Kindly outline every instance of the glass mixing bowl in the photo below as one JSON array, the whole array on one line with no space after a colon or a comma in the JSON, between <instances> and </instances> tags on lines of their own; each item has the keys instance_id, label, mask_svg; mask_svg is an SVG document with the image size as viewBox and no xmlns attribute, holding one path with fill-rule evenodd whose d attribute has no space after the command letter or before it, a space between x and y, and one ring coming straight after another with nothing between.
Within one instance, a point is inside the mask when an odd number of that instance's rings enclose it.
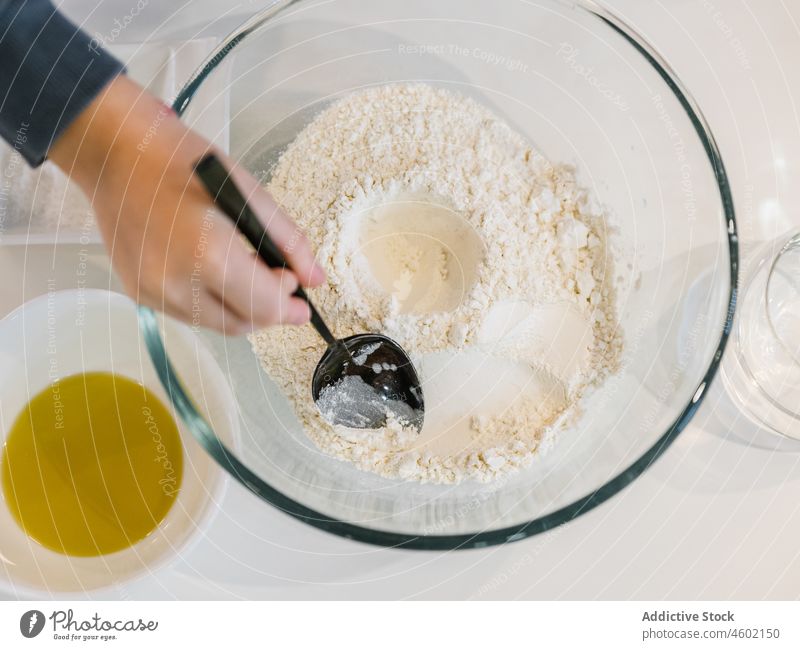
<instances>
[{"instance_id":1,"label":"glass mixing bowl","mask_svg":"<svg viewBox=\"0 0 800 650\"><path fill-rule=\"evenodd\" d=\"M182 117L217 142L229 142L231 156L264 181L282 150L319 111L346 93L372 85L411 80L424 81L474 97L522 133L550 160L575 165L580 183L604 206L620 250L619 320L626 336L621 370L586 400L583 419L557 437L555 446L527 469L492 484L431 485L385 479L325 455L307 438L286 399L262 370L247 340L199 330L194 347L175 335L169 320L141 308L140 321L159 376L189 428L215 459L249 489L280 510L321 529L365 542L422 549L470 548L513 541L551 529L593 509L633 481L670 446L694 414L716 372L731 325L736 291L737 239L732 200L719 150L697 105L657 53L623 21L591 2L447 0L300 1L276 2L229 37L183 89L173 106ZM216 437L210 390L200 373L208 354L217 362L235 398L240 451L234 453ZM204 109L225 99L231 119L219 132L209 132Z\"/></svg>"}]
</instances>

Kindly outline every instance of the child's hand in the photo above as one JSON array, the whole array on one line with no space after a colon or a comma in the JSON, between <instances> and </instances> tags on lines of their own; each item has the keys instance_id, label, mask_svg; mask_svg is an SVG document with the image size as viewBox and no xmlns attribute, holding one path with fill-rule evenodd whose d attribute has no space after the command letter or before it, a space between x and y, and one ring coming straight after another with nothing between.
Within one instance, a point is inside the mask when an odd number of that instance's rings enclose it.
<instances>
[{"instance_id":1,"label":"child's hand","mask_svg":"<svg viewBox=\"0 0 800 650\"><path fill-rule=\"evenodd\" d=\"M49 158L70 175L92 201L100 229L116 270L129 294L139 302L181 318L191 324L211 327L231 334L279 323L303 324L310 318L307 304L291 295L300 281L306 287L319 285L325 279L303 234L250 175L219 154L276 243L281 246L294 272L269 269L242 240L230 220L218 211L192 171L192 166L212 145L184 126L170 110L126 77L119 77L66 129L51 149Z\"/></svg>"}]
</instances>

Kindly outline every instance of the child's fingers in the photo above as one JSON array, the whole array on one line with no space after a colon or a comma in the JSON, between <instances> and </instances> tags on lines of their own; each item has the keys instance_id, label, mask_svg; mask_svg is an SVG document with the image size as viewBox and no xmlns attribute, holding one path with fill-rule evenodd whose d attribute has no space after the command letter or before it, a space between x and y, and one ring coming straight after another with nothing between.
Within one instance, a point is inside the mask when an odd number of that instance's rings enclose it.
<instances>
[{"instance_id":1,"label":"child's fingers","mask_svg":"<svg viewBox=\"0 0 800 650\"><path fill-rule=\"evenodd\" d=\"M161 301L161 304L151 306L191 325L213 329L230 336L236 336L244 334L252 330L251 325L225 306L221 300L211 292L202 288L194 294L190 306L184 300L179 303L167 300Z\"/></svg>"},{"instance_id":2,"label":"child's fingers","mask_svg":"<svg viewBox=\"0 0 800 650\"><path fill-rule=\"evenodd\" d=\"M270 236L283 253L298 279L305 286L317 286L325 280L325 273L315 260L314 254L306 237L302 232L252 176L239 168L234 168L233 177L267 230Z\"/></svg>"},{"instance_id":3,"label":"child's fingers","mask_svg":"<svg viewBox=\"0 0 800 650\"><path fill-rule=\"evenodd\" d=\"M215 268L206 278L209 290L220 298L225 306L243 320L250 323L253 328L264 327L281 323L300 324L307 322L309 315L307 306L303 301L290 298L299 285L296 276L289 270L270 268L246 247L244 243L233 230L225 254L220 260L217 253L213 255ZM215 247L223 249L224 227L217 230L221 240L215 241Z\"/></svg>"},{"instance_id":4,"label":"child's fingers","mask_svg":"<svg viewBox=\"0 0 800 650\"><path fill-rule=\"evenodd\" d=\"M211 291L220 296L224 304L240 318L249 323L253 329L282 323L299 325L309 321L308 307L304 301L291 297L298 284L296 277L288 270L270 269L257 259L253 259L251 265L252 273L236 273L230 270L225 273L226 279L219 285L212 287Z\"/></svg>"}]
</instances>

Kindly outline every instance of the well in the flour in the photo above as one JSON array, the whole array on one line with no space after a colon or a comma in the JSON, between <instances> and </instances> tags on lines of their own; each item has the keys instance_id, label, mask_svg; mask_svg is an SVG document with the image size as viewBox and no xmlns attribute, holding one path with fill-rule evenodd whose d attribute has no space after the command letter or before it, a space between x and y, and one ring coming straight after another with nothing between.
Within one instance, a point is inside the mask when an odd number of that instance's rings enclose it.
<instances>
[{"instance_id":1,"label":"well in the flour","mask_svg":"<svg viewBox=\"0 0 800 650\"><path fill-rule=\"evenodd\" d=\"M446 206L421 197L400 196L357 210L352 219L358 225L360 250L355 255L367 262L362 271L365 281L377 282L396 304L397 313L425 314L453 310L461 304L473 287L484 256L483 243L475 231L461 215Z\"/></svg>"}]
</instances>

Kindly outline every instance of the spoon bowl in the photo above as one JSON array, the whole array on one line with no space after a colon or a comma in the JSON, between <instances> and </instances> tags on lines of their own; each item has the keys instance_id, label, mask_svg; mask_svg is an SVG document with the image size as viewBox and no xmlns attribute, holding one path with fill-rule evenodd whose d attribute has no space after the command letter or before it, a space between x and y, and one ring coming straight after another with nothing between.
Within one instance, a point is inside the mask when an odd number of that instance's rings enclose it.
<instances>
[{"instance_id":1,"label":"spoon bowl","mask_svg":"<svg viewBox=\"0 0 800 650\"><path fill-rule=\"evenodd\" d=\"M399 423L421 430L424 419L424 402L419 379L412 362L399 344L386 336L375 334L358 334L340 340L326 350L315 370L312 383L312 395L324 418L331 424L357 428L379 428L385 426L391 417Z\"/></svg>"}]
</instances>

